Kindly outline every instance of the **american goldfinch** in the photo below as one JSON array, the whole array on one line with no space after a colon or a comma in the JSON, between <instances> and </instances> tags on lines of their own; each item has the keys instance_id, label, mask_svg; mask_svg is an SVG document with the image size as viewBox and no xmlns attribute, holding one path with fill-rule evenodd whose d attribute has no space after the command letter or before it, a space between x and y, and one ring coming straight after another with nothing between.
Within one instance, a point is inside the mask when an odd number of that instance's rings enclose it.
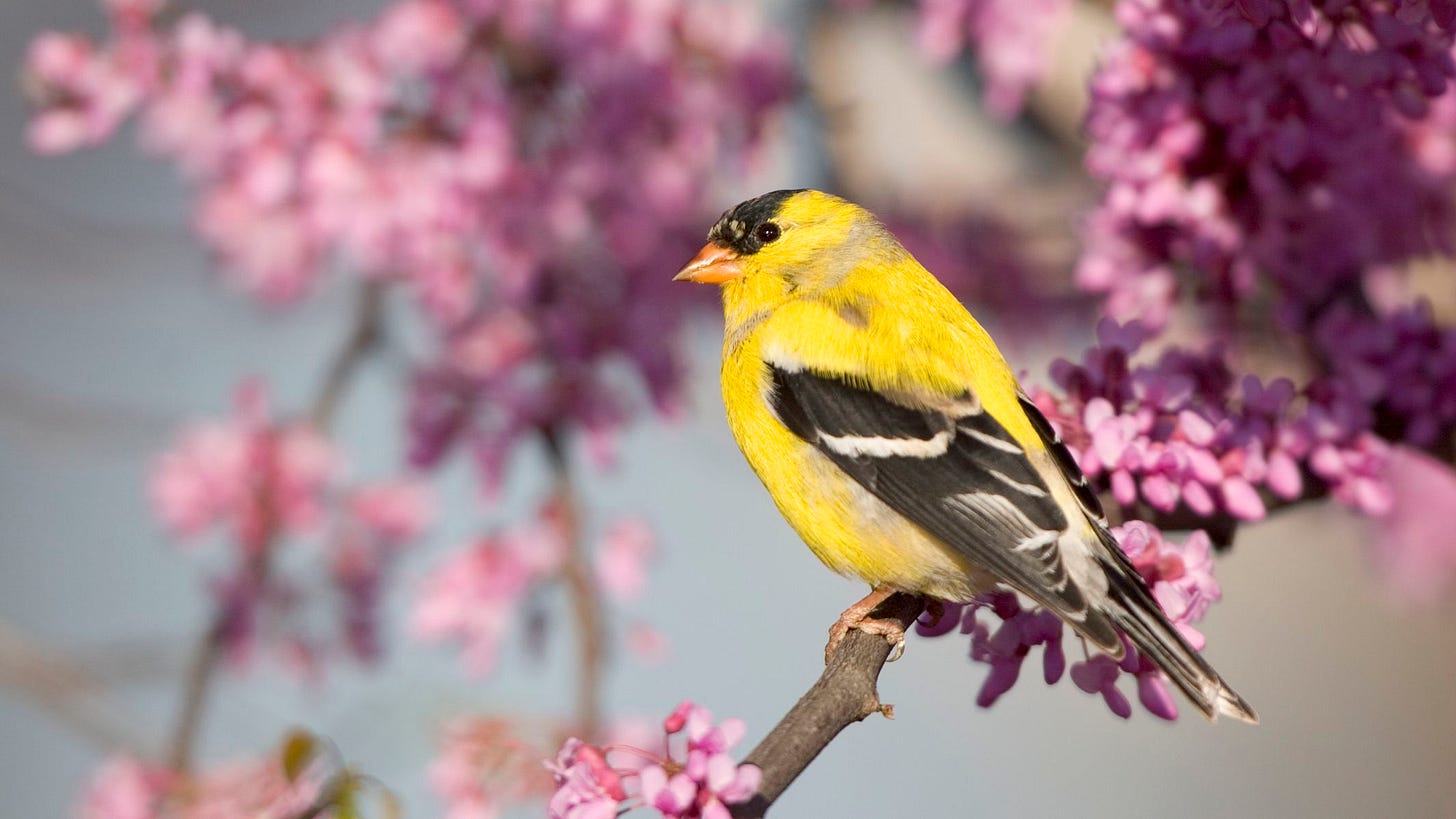
<instances>
[{"instance_id":1,"label":"american goldfinch","mask_svg":"<svg viewBox=\"0 0 1456 819\"><path fill-rule=\"evenodd\" d=\"M707 245L673 278L721 285L725 324L721 386L729 422L740 448L785 517L819 559L836 572L864 579L874 590L836 622L826 656L852 627L904 644L899 624L868 617L878 604L898 590L946 601L967 602L981 592L1008 587L1047 607L1097 648L1121 659L1124 633L1210 720L1221 714L1256 723L1254 711L1176 631L1109 532L1098 499L1054 430L1023 391L991 338L970 314L868 211L839 198L813 190L782 190L750 199L727 211L709 232Z\"/></svg>"}]
</instances>

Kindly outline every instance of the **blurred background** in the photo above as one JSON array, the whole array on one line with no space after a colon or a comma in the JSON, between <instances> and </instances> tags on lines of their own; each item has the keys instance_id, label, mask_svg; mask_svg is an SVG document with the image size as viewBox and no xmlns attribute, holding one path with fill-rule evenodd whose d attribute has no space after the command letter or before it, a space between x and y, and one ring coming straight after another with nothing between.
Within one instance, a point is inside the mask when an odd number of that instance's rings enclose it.
<instances>
[{"instance_id":1,"label":"blurred background","mask_svg":"<svg viewBox=\"0 0 1456 819\"><path fill-rule=\"evenodd\" d=\"M0 814L19 817L70 816L101 761L121 748L158 759L166 753L187 668L214 607L205 579L229 561L226 549L176 546L148 509L148 472L189 420L224 415L241 376L266 377L275 407L306 407L357 307L353 278L331 277L303 301L276 311L242 298L195 235L188 190L168 164L138 155L130 135L60 158L38 156L25 144L30 105L19 91L0 95L0 514ZM963 641L919 640L881 676L881 694L897 714L849 728L786 794L773 815L1445 816L1456 799L1455 603L1403 606L1371 574L1364 521L1328 503L1311 503L1245 527L1215 569L1225 595L1203 624L1210 658L1260 712L1262 726L1160 721L1139 710L1125 723L1069 683L1043 688L1034 671L990 710L973 703L986 669L966 661ZM814 91L769 118L763 147L750 170L725 164L707 199L713 213L761 190L824 186L931 232L949 223L980 267L960 289L1017 366L1038 382L1051 358L1075 355L1091 341L1096 306L1070 295L1078 216L1097 196L1080 168L1081 93L1097 47L1113 30L1108 17L1080 6L1024 116L1009 123L985 113L978 76L967 59L937 66L915 46L913 10L897 6L857 10L766 2L762 18ZM684 308L682 410L668 420L642 413L620 431L615 465L576 473L585 528L595 537L621 515L647 521L656 544L646 593L611 610L603 701L607 713L657 720L685 696L750 726L740 755L771 727L820 672L823 630L863 590L823 570L779 517L729 438L716 385L720 325L711 300ZM480 679L464 672L457 648L412 638L414 598L447 553L485 530L531 517L552 479L539 445L513 447L498 498L484 500L472 460L457 452L433 472L436 516L426 535L400 555L379 601L381 651L375 663L333 662L311 682L268 658L218 673L193 756L203 766L272 749L289 725L329 738L348 761L396 793L409 816L444 815L428 776L443 727L460 714L490 712L531 721L569 709L576 657L563 589L547 588L532 603L542 620L507 629L493 673ZM427 334L404 293L387 299L385 347L359 369L332 426L348 447L349 474L391 475L410 453L398 430L410 407L401 389ZM256 38L306 39L386 7L370 0L183 2ZM93 0L0 5L0 63L16 69L39 31L104 32ZM1047 299L1053 319L1031 326L997 304L1025 286ZM687 259L673 243L642 263L665 281ZM625 641L649 623L667 649L644 660ZM589 462L589 440L568 438L572 461ZM538 803L510 808L509 815L542 815Z\"/></svg>"}]
</instances>

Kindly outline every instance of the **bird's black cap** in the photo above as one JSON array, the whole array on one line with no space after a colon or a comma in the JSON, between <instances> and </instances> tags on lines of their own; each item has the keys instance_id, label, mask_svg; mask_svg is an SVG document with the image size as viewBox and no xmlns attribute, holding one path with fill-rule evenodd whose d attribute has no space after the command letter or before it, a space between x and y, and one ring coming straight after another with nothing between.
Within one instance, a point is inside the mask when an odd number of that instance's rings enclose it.
<instances>
[{"instance_id":1,"label":"bird's black cap","mask_svg":"<svg viewBox=\"0 0 1456 819\"><path fill-rule=\"evenodd\" d=\"M792 189L774 191L742 202L724 213L708 234L708 241L728 247L744 257L757 252L764 243L758 236L758 227L773 218L786 200L807 189Z\"/></svg>"}]
</instances>

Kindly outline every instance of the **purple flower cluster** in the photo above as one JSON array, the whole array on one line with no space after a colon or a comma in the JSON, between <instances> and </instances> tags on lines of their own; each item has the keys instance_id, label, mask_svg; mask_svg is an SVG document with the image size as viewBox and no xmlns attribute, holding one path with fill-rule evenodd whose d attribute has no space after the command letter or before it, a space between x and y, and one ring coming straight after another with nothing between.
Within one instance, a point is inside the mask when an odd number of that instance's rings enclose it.
<instances>
[{"instance_id":1,"label":"purple flower cluster","mask_svg":"<svg viewBox=\"0 0 1456 819\"><path fill-rule=\"evenodd\" d=\"M1107 294L1109 315L1163 325L1179 288L1176 273L1189 268L1198 278L1197 297L1228 305L1251 294L1261 276L1270 277L1287 323L1299 328L1338 293L1355 285L1371 265L1401 261L1431 250L1439 228L1450 231L1451 127L1432 133L1430 113L1456 71L1451 55L1453 8L1450 3L1392 3L1381 0L1214 0L1119 0L1115 11L1126 35L1109 51L1092 82L1087 168L1108 186L1099 208L1089 217L1078 275L1084 287Z\"/></svg>"},{"instance_id":2,"label":"purple flower cluster","mask_svg":"<svg viewBox=\"0 0 1456 819\"><path fill-rule=\"evenodd\" d=\"M1182 507L1202 518L1224 513L1240 520L1258 520L1267 513L1262 489L1275 499L1290 501L1306 493L1306 468L1340 500L1366 513L1385 512L1391 500L1379 474L1386 445L1367 430L1361 403L1320 381L1299 392L1287 378L1264 382L1249 374L1237 382L1221 350L1198 353L1170 349L1149 365L1131 362L1147 335L1137 323L1121 326L1105 318L1098 328L1099 345L1089 350L1080 366L1061 359L1052 366L1052 377L1064 391L1064 399L1045 391L1033 392L1040 409L1057 425L1084 472L1124 507L1132 509L1140 501L1163 513Z\"/></svg>"},{"instance_id":3,"label":"purple flower cluster","mask_svg":"<svg viewBox=\"0 0 1456 819\"><path fill-rule=\"evenodd\" d=\"M1042 646L1043 678L1048 685L1057 683L1068 668L1063 647L1064 625L1054 614L1039 607L1026 608L1014 592L997 592L982 596L969 605L947 605L939 620L926 613L917 624L917 633L931 637L957 632L971 636L970 658L992 667L977 697L977 705L988 708L1017 682L1023 662L1034 647ZM1171 621L1195 647L1201 648L1205 640L1192 626L1203 618L1209 605L1221 598L1221 590L1212 573L1211 542L1203 531L1194 531L1181 545L1165 538L1155 526L1134 520L1113 532ZM1165 719L1175 719L1178 711L1160 670L1125 642L1125 656L1120 662L1099 653L1071 665L1072 682L1087 693L1100 694L1112 712L1125 719L1132 714L1128 699L1115 687L1123 671L1135 677L1139 699L1149 712ZM1000 620L994 629L978 617L985 610Z\"/></svg>"},{"instance_id":4,"label":"purple flower cluster","mask_svg":"<svg viewBox=\"0 0 1456 819\"><path fill-rule=\"evenodd\" d=\"M626 746L595 747L573 737L565 742L554 762L547 764L558 786L547 807L550 819L610 819L624 809L640 806L653 809L667 819L729 819L729 806L749 799L758 788L762 772L754 765L738 765L727 752L741 740L746 728L741 720L729 719L715 725L709 711L686 700L663 722L665 756ZM674 757L671 745L678 734L682 736L681 758ZM608 755L623 757L623 765L617 768L608 762Z\"/></svg>"},{"instance_id":5,"label":"purple flower cluster","mask_svg":"<svg viewBox=\"0 0 1456 819\"><path fill-rule=\"evenodd\" d=\"M1439 327L1424 302L1381 315L1336 304L1321 315L1311 333L1318 351L1331 363L1331 380L1338 380L1340 389L1371 412L1367 424L1387 437L1424 448L1434 446L1456 429L1456 331Z\"/></svg>"},{"instance_id":6,"label":"purple flower cluster","mask_svg":"<svg viewBox=\"0 0 1456 819\"><path fill-rule=\"evenodd\" d=\"M1182 286L1218 311L1213 325L1229 329L1255 311L1274 314L1306 354L1304 385L1244 377L1238 384L1219 349L1197 354L1169 352L1152 365L1130 369L1126 362L1094 360L1095 351L1082 369L1060 364L1067 404L1041 395L1043 406L1077 443L1081 462L1126 507L1136 499L1161 512L1180 505L1194 514L1256 519L1270 497L1285 500L1322 491L1392 528L1391 508L1431 515L1405 497L1415 485L1386 476L1394 440L1446 454L1456 421L1456 331L1439 327L1428 308L1400 286L1401 265L1433 251L1451 252L1452 182L1456 177L1456 93L1451 92L1456 4L1441 2L1230 0L1120 0L1115 12L1125 31L1093 79L1087 168L1108 184L1100 206L1090 215L1078 275L1082 286L1106 294L1105 312L1158 329L1168 321ZM1440 549L1456 552L1456 542L1444 537Z\"/></svg>"},{"instance_id":7,"label":"purple flower cluster","mask_svg":"<svg viewBox=\"0 0 1456 819\"><path fill-rule=\"evenodd\" d=\"M28 137L36 151L59 153L102 142L135 115L145 144L183 169L196 193L195 226L233 284L268 304L284 304L305 295L332 268L398 282L413 292L437 339L434 361L423 368L411 429L416 464L431 465L455 442L469 442L488 466L526 429L577 424L603 439L629 417L636 394L599 372L608 361L628 362L662 410L674 407L682 370L669 336L679 327L685 292L669 284L661 259L688 256L701 233L714 176L750 161L769 118L793 87L783 47L755 24L751 8L685 2L395 0L370 22L346 25L302 45L255 42L195 11L158 17L159 2L107 2L113 29L107 42L52 32L32 42L25 77L38 106Z\"/></svg>"}]
</instances>

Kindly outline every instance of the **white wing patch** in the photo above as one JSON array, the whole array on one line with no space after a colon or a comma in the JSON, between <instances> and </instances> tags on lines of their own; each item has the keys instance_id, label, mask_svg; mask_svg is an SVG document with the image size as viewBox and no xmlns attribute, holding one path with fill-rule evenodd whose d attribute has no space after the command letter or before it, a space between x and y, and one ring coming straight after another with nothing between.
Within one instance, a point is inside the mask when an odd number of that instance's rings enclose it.
<instances>
[{"instance_id":1,"label":"white wing patch","mask_svg":"<svg viewBox=\"0 0 1456 819\"><path fill-rule=\"evenodd\" d=\"M1012 443L967 426L961 426L960 430L981 443L1009 454L1022 454L1021 448Z\"/></svg>"},{"instance_id":2,"label":"white wing patch","mask_svg":"<svg viewBox=\"0 0 1456 819\"><path fill-rule=\"evenodd\" d=\"M931 458L945 455L954 437L953 430L944 430L927 439L913 438L889 438L873 436L859 436L851 435L835 436L820 432L819 439L824 445L836 453L850 457L902 457Z\"/></svg>"},{"instance_id":3,"label":"white wing patch","mask_svg":"<svg viewBox=\"0 0 1456 819\"><path fill-rule=\"evenodd\" d=\"M1042 487L1016 480L996 469L987 468L986 472L1009 487L1032 497L1047 497L1047 493Z\"/></svg>"}]
</instances>

